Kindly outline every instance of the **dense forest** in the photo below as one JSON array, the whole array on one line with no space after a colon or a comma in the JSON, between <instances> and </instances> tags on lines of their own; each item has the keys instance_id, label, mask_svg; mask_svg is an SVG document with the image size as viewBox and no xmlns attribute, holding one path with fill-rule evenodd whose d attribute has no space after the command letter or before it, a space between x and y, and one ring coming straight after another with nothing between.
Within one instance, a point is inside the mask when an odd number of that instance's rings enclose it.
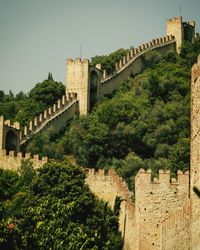
<instances>
[{"instance_id":1,"label":"dense forest","mask_svg":"<svg viewBox=\"0 0 200 250\"><path fill-rule=\"evenodd\" d=\"M155 176L159 169L170 169L174 176L178 168L184 171L189 168L190 94L191 67L200 52L200 39L191 44L186 43L182 46L181 55L169 51L162 59L158 53L150 52L142 58L146 64L146 68L142 73L130 78L125 82L121 83L121 88L110 96L105 97L98 101L92 111L87 116L75 117L60 134L55 134L52 128L33 137L26 146L26 151L43 156L47 156L53 160L38 170L34 170L29 162L25 161L18 173L0 170L0 249L44 249L48 242L49 249L65 249L66 244L71 249L122 249L122 241L118 229L119 203L112 212L105 203L96 199L84 183L85 174L82 167L107 168L114 167L117 172L128 184L130 189L134 192L134 177L140 168L146 169L151 168ZM0 90L0 114L14 121L19 121L24 125L32 118L61 97L65 92L65 86L61 83L55 81L49 72L48 78L34 87L28 94L21 92L14 96L11 91L7 94ZM107 56L97 56L92 59L92 66L100 63L107 72L112 73L117 60L124 56L127 50L121 49ZM69 162L69 158L73 162L73 166Z\"/></svg>"}]
</instances>

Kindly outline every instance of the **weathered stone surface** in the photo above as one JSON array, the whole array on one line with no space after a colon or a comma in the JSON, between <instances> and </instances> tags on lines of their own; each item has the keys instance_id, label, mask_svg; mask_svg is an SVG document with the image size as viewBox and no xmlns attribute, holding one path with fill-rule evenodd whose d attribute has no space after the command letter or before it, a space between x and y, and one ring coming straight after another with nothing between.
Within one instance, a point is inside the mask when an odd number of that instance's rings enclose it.
<instances>
[{"instance_id":1,"label":"weathered stone surface","mask_svg":"<svg viewBox=\"0 0 200 250\"><path fill-rule=\"evenodd\" d=\"M123 200L119 222L124 241L124 250L186 250L190 249L195 250L200 250L200 199L193 190L194 187L200 190L200 55L198 61L192 68L191 95L191 146L190 181L190 191L189 188L189 172L183 173L178 170L178 179L170 179L170 172L159 171L159 177L152 180L151 171L140 170L135 180L135 204L131 199L131 194L123 180L111 169L107 174L102 169L95 173L94 169L88 169L86 181L92 191L100 198L108 202L111 208L113 208L116 196L120 196ZM4 121L4 117L0 117L0 168L17 170L21 163L22 159L26 159L30 158L35 168L39 167L47 161L47 158L40 159L37 155L31 158L29 153L24 156L19 152L19 143L25 141L35 133L51 127L58 132L64 127L69 120L73 118L74 114L78 112L82 115L86 115L91 107L90 99L92 92L96 86L96 97L98 98L111 93L119 87L120 83L128 79L130 75L134 75L142 71L145 65L142 59L143 55L151 50L156 50L162 55L171 50L175 50L178 52L181 45L186 36L187 28L191 30L191 37L188 38L193 40L195 24L194 22L182 23L182 17L171 19L166 21L167 36L159 39L155 39L134 49L125 57L116 64L116 70L113 74L109 76L101 71L101 65L97 65L96 68L90 66L88 60L81 60L80 58L67 60L67 80L66 95L38 116L20 131L20 124L16 123L12 124L10 120ZM8 155L6 151L6 137L10 132L16 140L15 151L10 151Z\"/></svg>"}]
</instances>

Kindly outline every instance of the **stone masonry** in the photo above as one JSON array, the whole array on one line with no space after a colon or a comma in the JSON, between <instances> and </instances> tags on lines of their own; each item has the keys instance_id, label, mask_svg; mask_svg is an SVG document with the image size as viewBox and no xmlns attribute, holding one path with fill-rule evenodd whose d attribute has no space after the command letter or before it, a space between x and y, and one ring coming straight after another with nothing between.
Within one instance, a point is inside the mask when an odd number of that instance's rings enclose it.
<instances>
[{"instance_id":1,"label":"stone masonry","mask_svg":"<svg viewBox=\"0 0 200 250\"><path fill-rule=\"evenodd\" d=\"M193 190L194 187L200 190L200 111L200 59L200 55L199 55L197 63L193 66L192 70L191 93L191 151L190 155L191 159L190 166L191 182L191 200L192 204L191 205L192 209L191 220L191 232L192 250L196 250L200 249L200 199L197 195Z\"/></svg>"},{"instance_id":2,"label":"stone masonry","mask_svg":"<svg viewBox=\"0 0 200 250\"><path fill-rule=\"evenodd\" d=\"M179 54L180 52L180 48L184 40L192 41L195 37L195 23L194 21L184 22L183 23L182 18L180 15L179 17L171 19L168 19L166 22L166 34L168 35L172 35L175 37L176 41L176 49Z\"/></svg>"},{"instance_id":3,"label":"stone masonry","mask_svg":"<svg viewBox=\"0 0 200 250\"><path fill-rule=\"evenodd\" d=\"M153 178L150 170L146 171L141 169L138 173L135 179L135 203L131 198L132 195L125 183L112 169L107 172L103 170L96 171L93 169L86 169L87 176L86 182L94 194L108 203L112 209L116 196L120 196L123 200L121 206L121 212L119 220L119 226L124 242L124 250L200 250L200 198L197 194L200 189L200 73L200 55L197 62L192 69L191 92L191 153L190 174L178 171L177 175L177 179L170 178L170 172L159 171L159 179ZM195 33L195 25L194 21L188 22L183 22L181 17L166 20L167 36L149 42L141 45L137 48L130 50L127 55L116 64L116 71L110 75L101 70L101 65L91 66L88 60L74 59L67 59L67 67L66 94L52 106L36 117L25 127L21 128L19 123L12 123L8 120L5 121L3 116L0 117L0 168L17 170L21 164L22 160L30 158L35 168L42 166L49 159L45 158L41 159L37 156L30 157L30 154L25 154L19 153L20 144L24 144L34 134L47 129L52 128L59 132L75 114L86 115L100 97L111 93L119 87L121 82L127 80L130 76L139 73L144 69L143 56L150 51L155 50L164 56L169 50L180 52L179 49L183 41L188 40L199 39L199 35Z\"/></svg>"}]
</instances>

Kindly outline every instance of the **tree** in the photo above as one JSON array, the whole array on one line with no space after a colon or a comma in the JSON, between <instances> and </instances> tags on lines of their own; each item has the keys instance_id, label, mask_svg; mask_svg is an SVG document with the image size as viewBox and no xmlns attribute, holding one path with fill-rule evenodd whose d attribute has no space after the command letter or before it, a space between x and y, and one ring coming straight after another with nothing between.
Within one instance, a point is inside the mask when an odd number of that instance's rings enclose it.
<instances>
[{"instance_id":1,"label":"tree","mask_svg":"<svg viewBox=\"0 0 200 250\"><path fill-rule=\"evenodd\" d=\"M52 161L40 168L35 176L30 178L30 166L22 166L22 174L27 178L22 178L21 184L26 186L26 193L22 202L18 204L19 213L13 213L12 217L8 218L4 218L4 223L0 225L0 248L8 249L11 245L13 249L47 249L72 249L76 250L83 249L109 249L118 250L122 249L122 242L118 228L118 216L114 215L110 208L104 209L105 204L97 200L94 195L90 192L89 188L85 183L85 174L80 167L70 165L66 162L58 162ZM30 185L27 186L27 180L30 180ZM9 229L9 225L12 225L12 230Z\"/></svg>"},{"instance_id":2,"label":"tree","mask_svg":"<svg viewBox=\"0 0 200 250\"><path fill-rule=\"evenodd\" d=\"M0 90L0 102L2 102L4 98L5 95L3 90Z\"/></svg>"}]
</instances>

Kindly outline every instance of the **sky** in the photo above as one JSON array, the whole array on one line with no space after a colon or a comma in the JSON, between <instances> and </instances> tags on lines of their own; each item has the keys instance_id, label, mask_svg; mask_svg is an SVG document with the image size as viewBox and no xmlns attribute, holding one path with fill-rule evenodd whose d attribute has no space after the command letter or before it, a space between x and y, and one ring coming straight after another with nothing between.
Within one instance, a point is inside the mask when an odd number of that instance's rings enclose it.
<instances>
[{"instance_id":1,"label":"sky","mask_svg":"<svg viewBox=\"0 0 200 250\"><path fill-rule=\"evenodd\" d=\"M7 94L10 89L15 94L22 91L27 93L34 87L36 83L41 82L47 78L48 72L52 72L54 80L63 82L65 85L66 71L66 59L80 57L80 49L82 43L82 58L90 58L96 55L101 55L108 54L120 48L128 48L132 46L136 47L140 44L165 35L165 22L167 19L182 15L185 21L196 20L196 32L200 32L200 0L0 0L0 90L4 90Z\"/></svg>"}]
</instances>

